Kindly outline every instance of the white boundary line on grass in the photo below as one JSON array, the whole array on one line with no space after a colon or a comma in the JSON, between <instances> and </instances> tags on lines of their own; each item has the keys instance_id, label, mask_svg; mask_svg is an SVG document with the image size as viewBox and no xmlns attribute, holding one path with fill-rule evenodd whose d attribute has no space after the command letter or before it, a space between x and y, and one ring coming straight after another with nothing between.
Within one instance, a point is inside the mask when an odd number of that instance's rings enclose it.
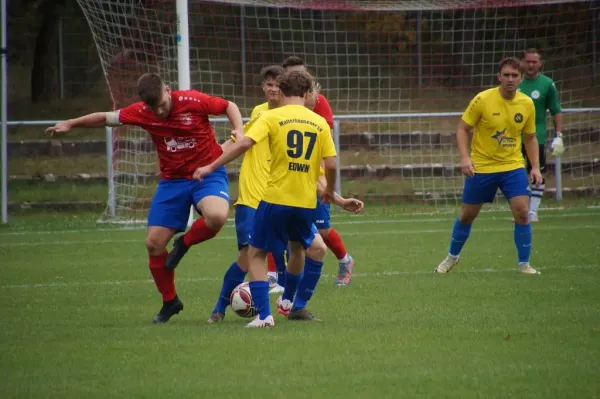
<instances>
[{"instance_id":1,"label":"white boundary line on grass","mask_svg":"<svg viewBox=\"0 0 600 399\"><path fill-rule=\"evenodd\" d=\"M336 220L336 218L332 218L332 222L335 226L342 225L373 224L429 223L444 222L452 222L452 218L426 217L411 217L409 213L403 218L384 218L388 216L399 216L403 214L394 214L392 215L354 215L349 217L354 218L360 218L364 220ZM140 227L103 228L93 229L51 230L37 231L33 230L29 231L20 231L0 233L0 237L27 235L71 234L103 232L119 232L142 231L147 227ZM547 219L577 217L600 216L600 212L567 212L569 213L551 214L543 215L543 219ZM500 217L485 218L485 220L505 220L510 224L510 214ZM230 223L225 225L226 228L234 228L233 224ZM542 226L543 221L534 226Z\"/></svg>"},{"instance_id":2,"label":"white boundary line on grass","mask_svg":"<svg viewBox=\"0 0 600 399\"><path fill-rule=\"evenodd\" d=\"M119 285L154 284L152 279L141 280L120 280L73 282L65 283L43 283L21 284L13 284L1 285L0 289L28 289L49 288L68 287L91 286L115 286ZM402 276L421 275L434 275L432 268L431 270L413 271L389 271L370 273L354 273L353 278L357 277L361 278L363 277L372 278ZM519 273L516 268L496 269L489 268L483 269L472 269L466 270L462 269L454 274L473 273ZM580 269L586 269L597 268L597 265L589 264L583 264L579 265L570 265L540 269L543 272L547 270ZM223 277L198 277L200 278L177 279L177 283L196 283L210 281L221 281ZM333 278L335 275L323 274L322 277L327 278ZM528 277L532 279L537 277Z\"/></svg>"},{"instance_id":3,"label":"white boundary line on grass","mask_svg":"<svg viewBox=\"0 0 600 399\"><path fill-rule=\"evenodd\" d=\"M37 241L16 242L8 243L0 243L0 248L23 247L38 247L44 245L59 245L102 244L140 243L143 239L107 239L103 240L77 240ZM400 229L359 232L357 231L343 232L343 236L365 236L388 235L395 234L400 235L429 234L446 233L450 236L452 229L450 227L442 229ZM545 226L541 225L534 227L534 232L553 231L593 230L600 230L600 224L596 225L558 226ZM492 228L475 228L473 233L511 232L515 228L511 226L510 227ZM233 239L237 237L231 235L219 235L212 239L224 240L225 239Z\"/></svg>"}]
</instances>

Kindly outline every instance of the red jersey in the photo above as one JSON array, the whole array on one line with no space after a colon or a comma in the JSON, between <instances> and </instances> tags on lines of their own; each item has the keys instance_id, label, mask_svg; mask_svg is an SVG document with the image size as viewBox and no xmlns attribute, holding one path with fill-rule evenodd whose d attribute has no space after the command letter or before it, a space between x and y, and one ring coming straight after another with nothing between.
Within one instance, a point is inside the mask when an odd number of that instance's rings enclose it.
<instances>
[{"instance_id":1,"label":"red jersey","mask_svg":"<svg viewBox=\"0 0 600 399\"><path fill-rule=\"evenodd\" d=\"M326 99L323 95L319 94L316 101L313 111L325 119L328 124L332 130L332 134L333 132L334 125L333 120L333 113L331 107Z\"/></svg>"},{"instance_id":2,"label":"red jersey","mask_svg":"<svg viewBox=\"0 0 600 399\"><path fill-rule=\"evenodd\" d=\"M162 120L156 117L150 108L142 102L132 104L117 111L120 124L139 126L149 133L155 145L159 160L161 178L166 179L186 178L191 179L195 170L199 167L208 165L222 154L222 149L217 141L208 116L224 114L230 102L219 97L215 97L193 90L171 91L172 105L171 112L166 120Z\"/></svg>"}]
</instances>

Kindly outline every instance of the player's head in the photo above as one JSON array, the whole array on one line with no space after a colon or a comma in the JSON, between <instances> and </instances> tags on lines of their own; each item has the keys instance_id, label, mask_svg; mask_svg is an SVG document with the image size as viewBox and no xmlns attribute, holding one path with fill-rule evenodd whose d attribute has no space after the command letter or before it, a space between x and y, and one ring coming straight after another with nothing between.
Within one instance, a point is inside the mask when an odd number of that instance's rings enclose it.
<instances>
[{"instance_id":1,"label":"player's head","mask_svg":"<svg viewBox=\"0 0 600 399\"><path fill-rule=\"evenodd\" d=\"M302 71L292 71L285 73L279 77L279 88L284 97L299 97L304 98L305 102L313 93L313 78L308 72Z\"/></svg>"},{"instance_id":2,"label":"player's head","mask_svg":"<svg viewBox=\"0 0 600 399\"><path fill-rule=\"evenodd\" d=\"M500 83L501 88L507 92L516 92L522 76L522 63L518 58L514 57L504 57L500 62L499 66L498 79Z\"/></svg>"},{"instance_id":3,"label":"player's head","mask_svg":"<svg viewBox=\"0 0 600 399\"><path fill-rule=\"evenodd\" d=\"M169 87L165 85L161 77L155 73L145 73L138 79L137 86L138 94L143 102L146 104L159 119L166 119L169 115L172 107L171 92Z\"/></svg>"},{"instance_id":4,"label":"player's head","mask_svg":"<svg viewBox=\"0 0 600 399\"><path fill-rule=\"evenodd\" d=\"M536 77L540 70L542 66L542 62L540 53L537 49L533 48L528 48L530 49L525 50L523 58L524 67L526 76L532 78Z\"/></svg>"},{"instance_id":5,"label":"player's head","mask_svg":"<svg viewBox=\"0 0 600 399\"><path fill-rule=\"evenodd\" d=\"M299 71L306 71L306 66L302 58L295 56L291 56L287 58L286 58L282 64L282 66L285 70L286 72Z\"/></svg>"},{"instance_id":6,"label":"player's head","mask_svg":"<svg viewBox=\"0 0 600 399\"><path fill-rule=\"evenodd\" d=\"M278 79L284 72L283 66L275 65L265 66L261 71L261 78L262 80L261 87L268 102L275 102L279 100L280 96L280 92L279 88Z\"/></svg>"}]
</instances>

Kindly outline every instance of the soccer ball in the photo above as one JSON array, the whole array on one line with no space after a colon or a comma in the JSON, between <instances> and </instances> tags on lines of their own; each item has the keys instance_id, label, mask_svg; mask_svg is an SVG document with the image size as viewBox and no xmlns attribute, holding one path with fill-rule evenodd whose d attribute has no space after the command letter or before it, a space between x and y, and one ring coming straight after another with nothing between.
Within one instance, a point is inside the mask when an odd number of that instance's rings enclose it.
<instances>
[{"instance_id":1,"label":"soccer ball","mask_svg":"<svg viewBox=\"0 0 600 399\"><path fill-rule=\"evenodd\" d=\"M252 298L250 290L249 283L245 282L237 286L232 292L230 298L230 305L234 312L241 317L250 318L256 316L257 314Z\"/></svg>"}]
</instances>

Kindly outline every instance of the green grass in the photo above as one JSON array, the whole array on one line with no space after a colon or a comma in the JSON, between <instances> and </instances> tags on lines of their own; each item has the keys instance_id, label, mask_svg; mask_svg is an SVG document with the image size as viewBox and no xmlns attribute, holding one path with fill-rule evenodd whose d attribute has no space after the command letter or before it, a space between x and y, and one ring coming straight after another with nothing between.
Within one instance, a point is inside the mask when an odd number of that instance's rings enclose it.
<instances>
[{"instance_id":1,"label":"green grass","mask_svg":"<svg viewBox=\"0 0 600 399\"><path fill-rule=\"evenodd\" d=\"M316 324L291 323L277 316L275 329L247 331L244 320L230 313L221 325L209 325L205 322L217 297L223 272L236 256L234 230L228 225L215 241L192 248L177 270L178 290L187 307L166 326L149 324L161 301L148 275L143 230L112 230L94 225L95 214L46 214L14 216L11 226L0 229L2 321L0 340L3 397L87 398L126 397L210 398L242 396L268 398L468 397L502 398L597 397L600 386L597 371L600 367L600 272L597 266L600 211L588 210L541 213L542 221L534 226L533 264L544 273L538 277L517 274L509 213L482 213L463 252L463 260L450 275L435 275L430 272L446 253L453 215L430 216L398 213L388 207L385 214L378 208L358 217L334 215L334 222L357 261L356 274L350 286L342 290L332 287L337 262L328 254L322 279L310 307L324 322Z\"/></svg>"}]
</instances>

